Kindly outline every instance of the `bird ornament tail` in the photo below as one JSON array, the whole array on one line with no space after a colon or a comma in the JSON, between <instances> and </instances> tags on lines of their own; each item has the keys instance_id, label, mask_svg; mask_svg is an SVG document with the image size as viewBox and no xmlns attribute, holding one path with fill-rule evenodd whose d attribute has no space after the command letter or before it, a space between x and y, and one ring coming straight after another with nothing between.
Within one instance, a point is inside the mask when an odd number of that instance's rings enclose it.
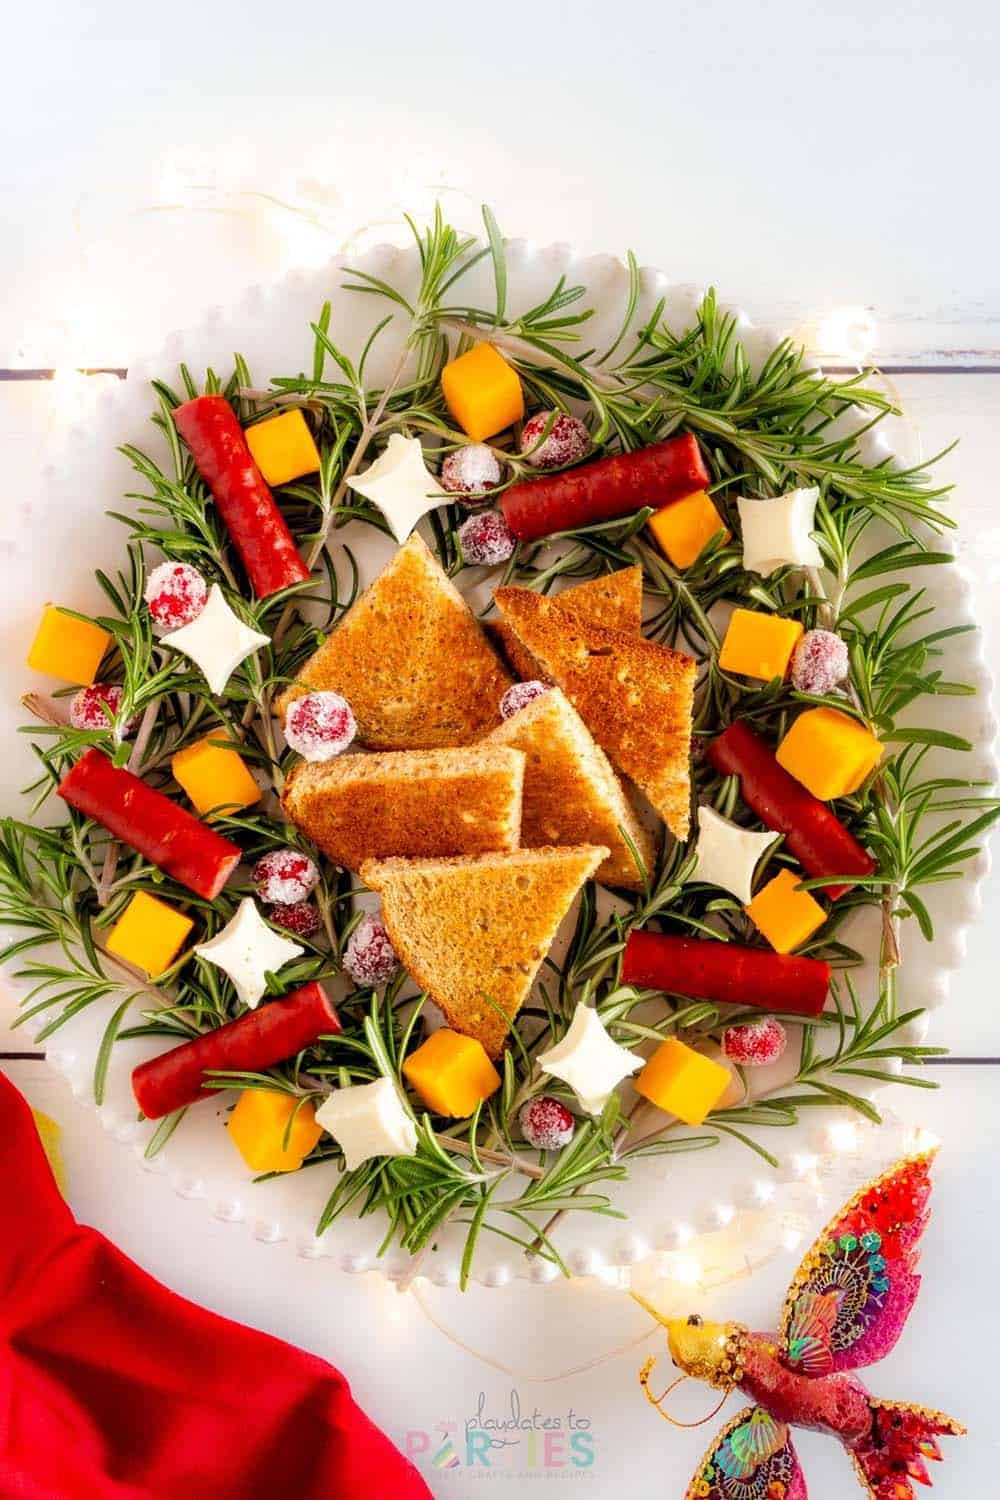
<instances>
[{"instance_id":1,"label":"bird ornament tail","mask_svg":"<svg viewBox=\"0 0 1000 1500\"><path fill-rule=\"evenodd\" d=\"M873 1398L869 1402L871 1425L868 1436L857 1446L849 1451L858 1477L866 1492L880 1500L913 1500L913 1482L928 1486L932 1483L926 1460L941 1460L943 1456L937 1438L943 1435L961 1435L965 1428L943 1413L908 1403L885 1401Z\"/></svg>"},{"instance_id":2,"label":"bird ornament tail","mask_svg":"<svg viewBox=\"0 0 1000 1500\"><path fill-rule=\"evenodd\" d=\"M791 1437L794 1426L825 1432L840 1439L869 1500L913 1500L915 1484L930 1484L927 1461L941 1459L938 1437L964 1433L961 1425L942 1413L919 1406L874 1398L855 1372L884 1358L896 1345L920 1289L917 1246L929 1219L931 1152L903 1160L855 1195L818 1237L793 1278L777 1333L756 1333L741 1324L708 1322L695 1313L686 1319L664 1319L642 1298L635 1298L667 1328L669 1352L681 1375L659 1398L651 1393L651 1359L639 1376L646 1395L668 1421L674 1422L662 1405L668 1393L686 1377L705 1381L725 1396L738 1389L753 1401L719 1433L687 1489L685 1500L807 1500L806 1481Z\"/></svg>"}]
</instances>

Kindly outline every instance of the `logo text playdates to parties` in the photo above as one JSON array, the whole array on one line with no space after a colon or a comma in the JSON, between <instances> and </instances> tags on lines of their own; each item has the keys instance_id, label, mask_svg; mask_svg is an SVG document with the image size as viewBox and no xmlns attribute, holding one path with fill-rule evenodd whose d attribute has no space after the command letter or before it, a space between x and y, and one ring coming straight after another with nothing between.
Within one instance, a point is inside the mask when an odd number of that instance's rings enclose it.
<instances>
[{"instance_id":1,"label":"logo text playdates to parties","mask_svg":"<svg viewBox=\"0 0 1000 1500\"><path fill-rule=\"evenodd\" d=\"M408 1457L419 1465L440 1470L472 1470L482 1477L532 1474L538 1477L584 1478L596 1460L595 1437L590 1419L572 1408L553 1412L525 1405L518 1390L512 1388L504 1405L491 1405L485 1393L480 1391L475 1409L463 1419L434 1422L423 1428L410 1428L405 1435L404 1448Z\"/></svg>"}]
</instances>

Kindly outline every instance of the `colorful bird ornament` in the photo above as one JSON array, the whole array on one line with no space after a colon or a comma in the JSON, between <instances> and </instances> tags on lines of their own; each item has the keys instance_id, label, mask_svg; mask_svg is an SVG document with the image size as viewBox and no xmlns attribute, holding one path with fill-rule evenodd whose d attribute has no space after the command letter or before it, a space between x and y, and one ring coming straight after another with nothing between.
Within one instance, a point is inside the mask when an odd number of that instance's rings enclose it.
<instances>
[{"instance_id":1,"label":"colorful bird ornament","mask_svg":"<svg viewBox=\"0 0 1000 1500\"><path fill-rule=\"evenodd\" d=\"M832 1434L844 1444L864 1491L873 1500L913 1500L913 1483L930 1484L926 1460L941 1459L938 1436L962 1434L966 1429L945 1414L916 1405L873 1397L853 1371L880 1361L894 1348L919 1291L917 1245L929 1219L931 1151L902 1161L859 1192L834 1219L808 1252L791 1283L777 1334L752 1332L742 1324L709 1322L696 1314L686 1319L664 1319L642 1298L635 1297L667 1329L669 1353L682 1375L658 1398L648 1386L655 1358L649 1359L638 1377L648 1398L672 1424L661 1403L686 1378L701 1379L725 1394L738 1389L752 1400L717 1436L686 1491L685 1500L807 1500L806 1483L792 1442L791 1427L798 1426Z\"/></svg>"}]
</instances>

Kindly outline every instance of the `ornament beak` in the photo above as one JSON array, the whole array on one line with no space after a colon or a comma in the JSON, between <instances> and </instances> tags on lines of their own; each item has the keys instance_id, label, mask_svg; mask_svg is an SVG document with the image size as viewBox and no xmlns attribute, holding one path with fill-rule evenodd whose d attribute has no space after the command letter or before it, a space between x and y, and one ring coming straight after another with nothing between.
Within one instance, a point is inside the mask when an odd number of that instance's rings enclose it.
<instances>
[{"instance_id":1,"label":"ornament beak","mask_svg":"<svg viewBox=\"0 0 1000 1500\"><path fill-rule=\"evenodd\" d=\"M634 1301L639 1305L664 1328L668 1328L670 1320L664 1317L652 1304L639 1294L630 1290L629 1294Z\"/></svg>"}]
</instances>

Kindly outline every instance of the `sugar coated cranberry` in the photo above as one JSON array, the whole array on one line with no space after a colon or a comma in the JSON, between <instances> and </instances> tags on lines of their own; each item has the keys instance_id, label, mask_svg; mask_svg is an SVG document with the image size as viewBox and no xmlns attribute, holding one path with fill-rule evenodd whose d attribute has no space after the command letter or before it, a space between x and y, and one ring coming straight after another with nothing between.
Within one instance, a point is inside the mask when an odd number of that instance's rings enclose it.
<instances>
[{"instance_id":1,"label":"sugar coated cranberry","mask_svg":"<svg viewBox=\"0 0 1000 1500\"><path fill-rule=\"evenodd\" d=\"M470 444L459 448L446 457L440 470L440 483L445 490L462 496L478 498L497 486L501 479L501 467L498 458L486 444Z\"/></svg>"},{"instance_id":2,"label":"sugar coated cranberry","mask_svg":"<svg viewBox=\"0 0 1000 1500\"><path fill-rule=\"evenodd\" d=\"M466 563L472 565L496 566L508 560L515 549L516 541L503 515L499 511L491 510L470 517L459 527L458 536L462 554Z\"/></svg>"},{"instance_id":3,"label":"sugar coated cranberry","mask_svg":"<svg viewBox=\"0 0 1000 1500\"><path fill-rule=\"evenodd\" d=\"M790 677L792 685L797 691L820 695L828 693L844 680L848 673L849 661L847 646L838 634L822 629L815 629L806 632L801 638L792 656Z\"/></svg>"},{"instance_id":4,"label":"sugar coated cranberry","mask_svg":"<svg viewBox=\"0 0 1000 1500\"><path fill-rule=\"evenodd\" d=\"M304 938L308 938L316 932L321 924L318 910L314 903L305 900L291 904L273 906L269 912L270 920L282 928Z\"/></svg>"},{"instance_id":5,"label":"sugar coated cranberry","mask_svg":"<svg viewBox=\"0 0 1000 1500\"><path fill-rule=\"evenodd\" d=\"M787 1044L787 1033L783 1024L774 1017L763 1017L758 1020L737 1024L726 1029L722 1037L722 1051L726 1058L739 1065L750 1067L772 1063L782 1056Z\"/></svg>"},{"instance_id":6,"label":"sugar coated cranberry","mask_svg":"<svg viewBox=\"0 0 1000 1500\"><path fill-rule=\"evenodd\" d=\"M528 1101L520 1110L518 1120L523 1137L533 1148L541 1150L559 1150L569 1144L573 1137L575 1129L575 1120L571 1112L563 1103L551 1096L541 1095Z\"/></svg>"},{"instance_id":7,"label":"sugar coated cranberry","mask_svg":"<svg viewBox=\"0 0 1000 1500\"><path fill-rule=\"evenodd\" d=\"M344 949L343 964L346 971L359 987L372 987L382 985L392 978L398 967L399 961L385 925L381 917L365 914L351 934Z\"/></svg>"},{"instance_id":8,"label":"sugar coated cranberry","mask_svg":"<svg viewBox=\"0 0 1000 1500\"><path fill-rule=\"evenodd\" d=\"M547 684L537 680L514 683L502 696L499 707L501 716L505 721L512 717L531 702L549 691Z\"/></svg>"},{"instance_id":9,"label":"sugar coated cranberry","mask_svg":"<svg viewBox=\"0 0 1000 1500\"><path fill-rule=\"evenodd\" d=\"M304 902L315 888L319 879L319 871L313 860L299 851L291 848L283 848L269 851L256 862L252 872L252 879L262 900L271 905L292 906Z\"/></svg>"},{"instance_id":10,"label":"sugar coated cranberry","mask_svg":"<svg viewBox=\"0 0 1000 1500\"><path fill-rule=\"evenodd\" d=\"M554 415L552 411L542 411L533 415L522 429L520 448L522 453L534 467L545 469L559 468L578 461L587 454L591 446L590 434L584 423L576 417L561 413L556 416L546 436L541 440L546 427Z\"/></svg>"},{"instance_id":11,"label":"sugar coated cranberry","mask_svg":"<svg viewBox=\"0 0 1000 1500\"><path fill-rule=\"evenodd\" d=\"M208 585L201 573L189 564L169 561L156 566L148 576L144 597L150 613L157 624L171 632L193 622L201 613L208 599Z\"/></svg>"},{"instance_id":12,"label":"sugar coated cranberry","mask_svg":"<svg viewBox=\"0 0 1000 1500\"><path fill-rule=\"evenodd\" d=\"M293 701L286 714L284 732L288 745L305 759L314 762L325 762L342 753L352 742L358 730L353 712L346 699L333 691L317 691L305 695Z\"/></svg>"},{"instance_id":13,"label":"sugar coated cranberry","mask_svg":"<svg viewBox=\"0 0 1000 1500\"><path fill-rule=\"evenodd\" d=\"M73 698L70 707L70 724L76 729L94 731L108 731L113 727L104 706L106 705L113 719L118 720L124 696L124 689L118 684L98 683L81 689ZM127 734L135 727L136 719L132 719L117 726L121 734Z\"/></svg>"}]
</instances>

